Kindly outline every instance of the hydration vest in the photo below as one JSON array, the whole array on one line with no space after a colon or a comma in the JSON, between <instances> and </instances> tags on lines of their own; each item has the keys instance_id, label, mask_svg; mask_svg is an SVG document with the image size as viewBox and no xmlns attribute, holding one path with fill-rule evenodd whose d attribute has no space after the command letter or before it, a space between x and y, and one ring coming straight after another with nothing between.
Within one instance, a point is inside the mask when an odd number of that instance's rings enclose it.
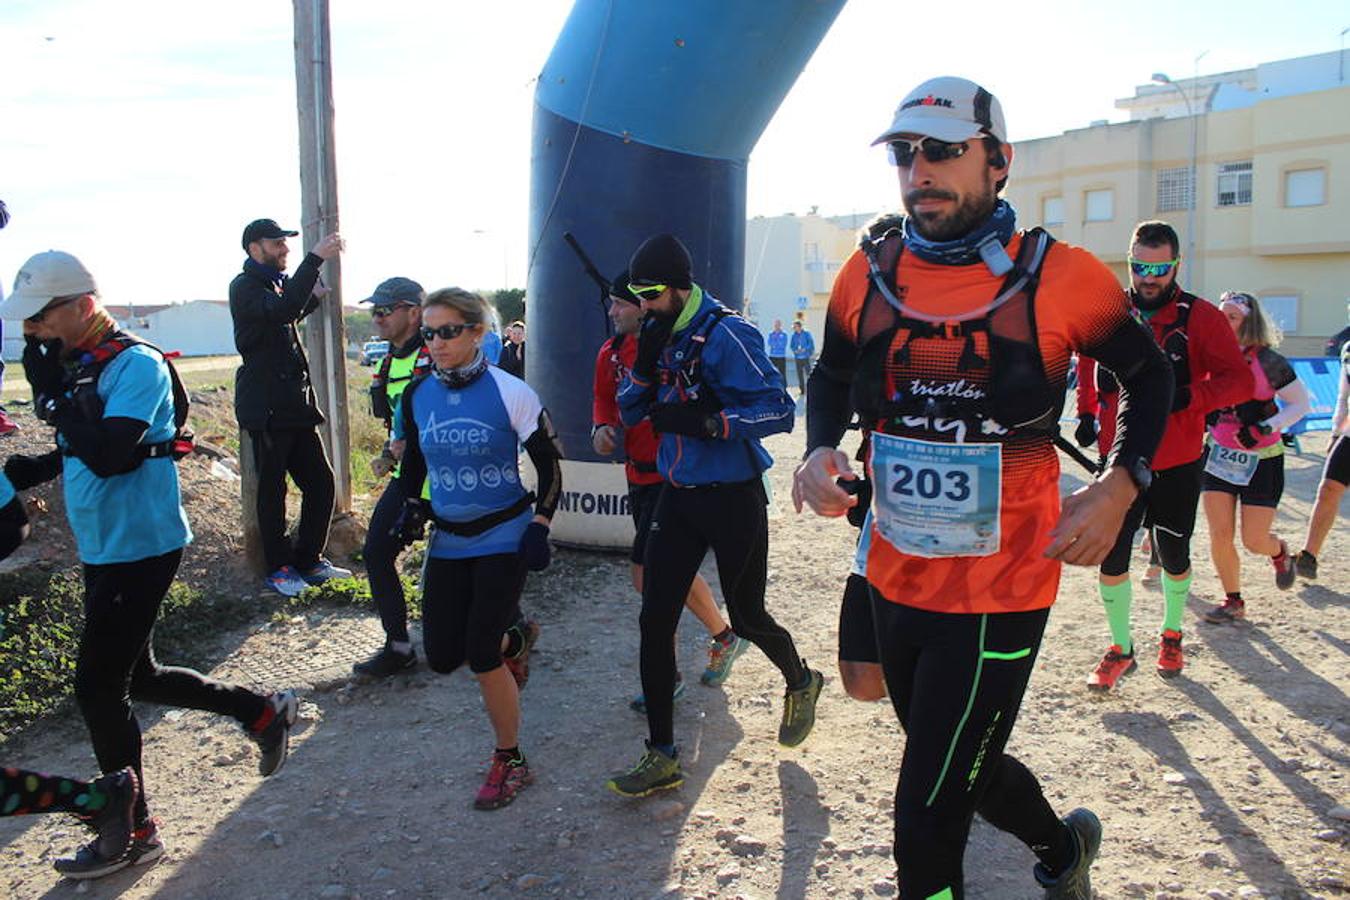
<instances>
[{"instance_id":1,"label":"hydration vest","mask_svg":"<svg viewBox=\"0 0 1350 900\"><path fill-rule=\"evenodd\" d=\"M410 353L396 359L393 353L386 354L372 378L372 383L369 390L372 414L385 422L387 428L392 427L393 405L396 400L396 395L400 395L413 380L430 372L433 364L428 349L419 336L415 355ZM413 356L412 367L405 373L390 375L395 360L401 363Z\"/></svg>"},{"instance_id":2,"label":"hydration vest","mask_svg":"<svg viewBox=\"0 0 1350 900\"><path fill-rule=\"evenodd\" d=\"M687 402L697 402L705 396L720 408L720 403L709 388L707 395L703 393L703 386L701 358L709 336L718 323L728 316L736 315L735 311L719 304L713 306L698 329L689 338L691 344L677 370L661 369L659 375L661 384L667 386L674 385L679 389L681 398Z\"/></svg>"},{"instance_id":3,"label":"hydration vest","mask_svg":"<svg viewBox=\"0 0 1350 900\"><path fill-rule=\"evenodd\" d=\"M1189 363L1189 337L1187 327L1192 305L1198 299L1177 288L1175 301L1177 312L1175 320L1166 327L1158 344L1172 365L1175 390L1190 386L1191 374ZM1099 393L1114 393L1119 390L1114 374L1099 364L1096 369L1096 385Z\"/></svg>"},{"instance_id":4,"label":"hydration vest","mask_svg":"<svg viewBox=\"0 0 1350 900\"><path fill-rule=\"evenodd\" d=\"M859 242L869 265L869 286L858 325L859 357L850 396L866 430L889 431L902 418L923 417L929 420L963 420L973 435L989 435L988 422L1002 431L1056 435L1065 393L1054 389L1046 375L1037 339L1034 305L1042 264L1055 239L1039 227L1024 233L1016 260L1006 272L998 294L977 315L959 320L917 315L897 298L895 274L905 247L898 218L892 217L875 224ZM983 392L954 390L950 396L926 396L890 383L888 363L903 367L911 359L911 344L917 337L965 341L957 365L958 373L989 370ZM985 334L988 357L980 356L975 335ZM892 350L897 336L904 331L903 344ZM995 247L990 254L996 260L1001 247Z\"/></svg>"},{"instance_id":5,"label":"hydration vest","mask_svg":"<svg viewBox=\"0 0 1350 900\"><path fill-rule=\"evenodd\" d=\"M195 446L193 433L186 425L191 401L171 360L178 353L168 354L138 336L117 329L92 349L81 354L77 359L76 366L66 380L75 409L88 421L97 421L103 417L105 404L96 391L98 380L105 367L122 352L135 345L143 345L160 354L166 364L170 377L174 407L175 435L166 441L139 445L134 469L147 459L166 457L179 461L191 453Z\"/></svg>"}]
</instances>

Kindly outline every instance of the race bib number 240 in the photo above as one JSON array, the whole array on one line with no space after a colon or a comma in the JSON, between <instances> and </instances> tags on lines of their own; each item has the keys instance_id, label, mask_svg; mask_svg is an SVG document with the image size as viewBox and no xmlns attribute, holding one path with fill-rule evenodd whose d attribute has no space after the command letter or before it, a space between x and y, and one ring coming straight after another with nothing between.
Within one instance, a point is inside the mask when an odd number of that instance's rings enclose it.
<instances>
[{"instance_id":1,"label":"race bib number 240","mask_svg":"<svg viewBox=\"0 0 1350 900\"><path fill-rule=\"evenodd\" d=\"M929 558L965 556L989 556L998 552L1000 544L1001 484L1001 445L939 443L872 433L872 474L874 481L874 513L878 534L902 553Z\"/></svg>"}]
</instances>

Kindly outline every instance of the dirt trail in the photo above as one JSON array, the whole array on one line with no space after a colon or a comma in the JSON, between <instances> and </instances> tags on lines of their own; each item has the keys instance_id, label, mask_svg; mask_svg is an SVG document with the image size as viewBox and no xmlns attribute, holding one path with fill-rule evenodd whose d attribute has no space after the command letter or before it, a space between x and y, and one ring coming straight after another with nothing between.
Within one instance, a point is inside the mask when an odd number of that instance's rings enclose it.
<instances>
[{"instance_id":1,"label":"dirt trail","mask_svg":"<svg viewBox=\"0 0 1350 900\"><path fill-rule=\"evenodd\" d=\"M170 850L160 863L83 886L57 879L49 860L71 849L82 834L69 820L53 817L0 820L0 894L9 897L233 898L539 896L796 898L894 896L890 801L903 743L890 706L847 700L834 673L838 601L854 535L843 523L794 516L787 508L789 463L773 469L769 604L811 660L829 673L816 732L798 751L779 749L774 739L782 698L777 672L755 651L743 656L724 690L692 684L675 711L689 781L671 794L631 803L602 790L604 777L636 760L646 728L625 703L636 689L637 609L621 557L561 551L545 577L532 576L525 601L544 629L524 704L523 744L539 780L503 812L477 813L469 806L493 744L475 687L465 673L441 678L425 670L375 686L349 686L345 670L380 641L374 617L326 611L218 638L219 674L270 687L296 686L306 699L288 766L265 783L256 775L256 751L232 724L197 712L144 709L148 786ZM1350 643L1350 542L1343 517L1324 551L1321 580L1278 593L1268 563L1244 556L1250 620L1239 627L1205 626L1197 617L1220 592L1199 535L1183 678L1157 679L1149 659L1112 697L1089 696L1082 681L1108 642L1093 571L1069 570L1010 749L1040 775L1056 808L1093 807L1105 822L1106 836L1094 879L1100 897L1198 898L1338 897L1350 890L1350 706L1346 699ZM978 822L967 855L969 897L1037 898L1030 854L1011 839ZM76 716L47 720L6 749L6 761L51 771L88 772L95 766ZM1309 455L1291 458L1278 531L1299 543L1327 438L1304 439ZM1161 594L1136 587L1136 626L1142 646L1161 618ZM705 655L696 621L682 624L679 653L684 672L698 673ZM798 434L768 442L780 461L796 458ZM1065 489L1079 483L1066 462Z\"/></svg>"}]
</instances>

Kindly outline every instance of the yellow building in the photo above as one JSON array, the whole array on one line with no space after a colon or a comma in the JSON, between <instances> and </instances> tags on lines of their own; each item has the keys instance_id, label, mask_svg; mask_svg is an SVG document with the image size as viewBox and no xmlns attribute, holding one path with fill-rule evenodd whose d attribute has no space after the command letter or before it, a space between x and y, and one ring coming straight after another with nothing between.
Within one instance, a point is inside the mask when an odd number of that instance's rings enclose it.
<instances>
[{"instance_id":1,"label":"yellow building","mask_svg":"<svg viewBox=\"0 0 1350 900\"><path fill-rule=\"evenodd\" d=\"M1254 69L1173 81L1162 75L1115 105L1130 112L1131 122L1098 124L1053 137L1016 143L1012 173L1006 195L1018 211L1021 225L1042 224L1059 238L1086 247L1110 265L1125 283L1129 235L1137 221L1164 218L1177 228L1182 244L1181 284L1194 293L1215 300L1226 289L1255 293L1286 331L1285 352L1290 355L1320 355L1326 338L1346 325L1350 282L1350 81L1339 54L1331 53L1259 65Z\"/></svg>"}]
</instances>

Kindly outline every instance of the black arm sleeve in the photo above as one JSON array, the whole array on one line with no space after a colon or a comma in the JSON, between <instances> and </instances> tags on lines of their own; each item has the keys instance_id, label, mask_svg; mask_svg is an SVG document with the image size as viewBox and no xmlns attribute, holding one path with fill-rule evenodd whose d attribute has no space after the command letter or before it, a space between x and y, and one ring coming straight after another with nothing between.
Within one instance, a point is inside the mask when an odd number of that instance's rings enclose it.
<instances>
[{"instance_id":1,"label":"black arm sleeve","mask_svg":"<svg viewBox=\"0 0 1350 900\"><path fill-rule=\"evenodd\" d=\"M148 423L135 419L120 417L103 418L93 422L87 421L69 405L56 413L53 422L65 441L67 453L79 459L98 477L105 478L132 471L142 462L140 442L149 428Z\"/></svg>"},{"instance_id":2,"label":"black arm sleeve","mask_svg":"<svg viewBox=\"0 0 1350 900\"><path fill-rule=\"evenodd\" d=\"M807 397L807 454L819 447L836 448L841 441L853 414L850 396L851 385L856 367L857 349L853 341L836 326L832 318L827 316L821 353L817 364L808 380Z\"/></svg>"},{"instance_id":3,"label":"black arm sleeve","mask_svg":"<svg viewBox=\"0 0 1350 900\"><path fill-rule=\"evenodd\" d=\"M562 455L558 439L546 409L540 415L537 428L523 445L535 468L538 477L535 514L551 520L557 507L562 485L560 462Z\"/></svg>"},{"instance_id":4,"label":"black arm sleeve","mask_svg":"<svg viewBox=\"0 0 1350 900\"><path fill-rule=\"evenodd\" d=\"M28 520L22 500L16 496L7 504L0 508L0 559L7 558L26 538L29 532Z\"/></svg>"},{"instance_id":5,"label":"black arm sleeve","mask_svg":"<svg viewBox=\"0 0 1350 900\"><path fill-rule=\"evenodd\" d=\"M423 486L427 477L427 468L425 458L421 452L417 426L413 419L412 396L421 379L412 382L400 396L401 415L405 448L400 460L399 481L403 488L405 498L421 498Z\"/></svg>"},{"instance_id":6,"label":"black arm sleeve","mask_svg":"<svg viewBox=\"0 0 1350 900\"><path fill-rule=\"evenodd\" d=\"M1130 466L1139 458L1150 462L1162 438L1170 410L1174 383L1172 370L1161 350L1143 325L1129 319L1100 343L1082 352L1112 372L1120 386L1115 438L1106 463L1107 467L1118 465Z\"/></svg>"}]
</instances>

